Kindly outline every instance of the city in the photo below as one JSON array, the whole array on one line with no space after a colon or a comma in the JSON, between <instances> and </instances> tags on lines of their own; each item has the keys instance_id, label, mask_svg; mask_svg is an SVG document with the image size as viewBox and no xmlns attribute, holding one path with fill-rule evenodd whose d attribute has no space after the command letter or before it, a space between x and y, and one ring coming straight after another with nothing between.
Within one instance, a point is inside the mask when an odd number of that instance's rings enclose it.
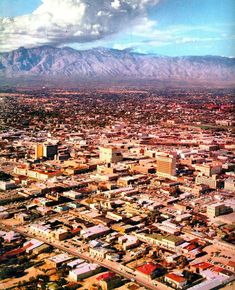
<instances>
[{"instance_id":1,"label":"city","mask_svg":"<svg viewBox=\"0 0 235 290\"><path fill-rule=\"evenodd\" d=\"M235 0L0 0L0 290L212 290L235 290L235 49Z\"/></svg>"},{"instance_id":2,"label":"city","mask_svg":"<svg viewBox=\"0 0 235 290\"><path fill-rule=\"evenodd\" d=\"M235 271L235 198L234 91L229 89L170 88L166 89L140 88L134 89L55 89L2 89L0 95L0 276L0 289L154 289L158 290L185 289L195 290L216 289L234 289Z\"/></svg>"}]
</instances>

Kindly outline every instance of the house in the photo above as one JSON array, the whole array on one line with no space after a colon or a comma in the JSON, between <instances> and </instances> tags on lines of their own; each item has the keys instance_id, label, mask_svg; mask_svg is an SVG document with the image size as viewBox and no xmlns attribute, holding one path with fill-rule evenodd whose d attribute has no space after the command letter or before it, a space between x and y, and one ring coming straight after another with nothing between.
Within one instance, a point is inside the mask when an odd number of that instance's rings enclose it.
<instances>
[{"instance_id":1,"label":"house","mask_svg":"<svg viewBox=\"0 0 235 290\"><path fill-rule=\"evenodd\" d=\"M31 240L24 243L23 245L26 249L26 253L30 253L31 254L35 248L36 248L44 244L44 243L36 239L31 239Z\"/></svg>"},{"instance_id":2,"label":"house","mask_svg":"<svg viewBox=\"0 0 235 290\"><path fill-rule=\"evenodd\" d=\"M187 284L187 280L182 276L178 274L173 273L169 273L165 275L165 282L168 282L171 286L172 287L176 289L183 289L186 285Z\"/></svg>"},{"instance_id":3,"label":"house","mask_svg":"<svg viewBox=\"0 0 235 290\"><path fill-rule=\"evenodd\" d=\"M147 263L143 265L136 268L136 275L141 276L147 278L154 278L158 276L160 276L164 274L164 268L159 264L155 264L151 262L152 263Z\"/></svg>"},{"instance_id":4,"label":"house","mask_svg":"<svg viewBox=\"0 0 235 290\"><path fill-rule=\"evenodd\" d=\"M213 267L213 264L206 262L201 262L199 263L198 263L191 265L192 269L196 269L194 270L199 269L200 271L204 271L205 270Z\"/></svg>"},{"instance_id":5,"label":"house","mask_svg":"<svg viewBox=\"0 0 235 290\"><path fill-rule=\"evenodd\" d=\"M105 258L107 253L111 252L113 252L109 250L111 249L101 248L103 247L97 247L93 248L90 248L89 251L91 256L97 258L103 259Z\"/></svg>"},{"instance_id":6,"label":"house","mask_svg":"<svg viewBox=\"0 0 235 290\"><path fill-rule=\"evenodd\" d=\"M235 272L235 261L229 261L227 265L227 269L231 271Z\"/></svg>"},{"instance_id":7,"label":"house","mask_svg":"<svg viewBox=\"0 0 235 290\"><path fill-rule=\"evenodd\" d=\"M18 222L23 223L26 221L30 220L30 216L25 213L16 213L14 216L14 217Z\"/></svg>"},{"instance_id":8,"label":"house","mask_svg":"<svg viewBox=\"0 0 235 290\"><path fill-rule=\"evenodd\" d=\"M98 282L99 280L99 285L100 285L102 290L107 290L112 289L117 287L121 281L121 278L117 276L114 273L110 272L106 272L106 273L99 275L96 279Z\"/></svg>"},{"instance_id":9,"label":"house","mask_svg":"<svg viewBox=\"0 0 235 290\"><path fill-rule=\"evenodd\" d=\"M80 235L81 233L81 236L85 239L91 239L105 235L110 232L110 230L109 228L104 226L100 224L86 229L81 230Z\"/></svg>"},{"instance_id":10,"label":"house","mask_svg":"<svg viewBox=\"0 0 235 290\"><path fill-rule=\"evenodd\" d=\"M64 254L61 254L51 257L47 259L47 264L53 267L54 268L58 268L62 264L66 262L68 262L68 261L73 259L73 257L68 255L69 254L62 253Z\"/></svg>"},{"instance_id":11,"label":"house","mask_svg":"<svg viewBox=\"0 0 235 290\"><path fill-rule=\"evenodd\" d=\"M11 232L7 232L4 237L4 240L9 243L12 242L14 242L20 239L21 238L20 234L17 233L13 231L9 231Z\"/></svg>"},{"instance_id":12,"label":"house","mask_svg":"<svg viewBox=\"0 0 235 290\"><path fill-rule=\"evenodd\" d=\"M0 181L0 190L5 190L3 191L7 190L14 189L17 187L14 181L12 180L10 181Z\"/></svg>"},{"instance_id":13,"label":"house","mask_svg":"<svg viewBox=\"0 0 235 290\"><path fill-rule=\"evenodd\" d=\"M70 279L74 281L79 281L79 279L83 279L96 274L101 270L101 267L97 264L91 264L84 262L86 263L83 263L74 269L69 271L69 279Z\"/></svg>"},{"instance_id":14,"label":"house","mask_svg":"<svg viewBox=\"0 0 235 290\"><path fill-rule=\"evenodd\" d=\"M68 262L67 265L69 268L73 269L77 267L79 265L80 265L86 261L83 260L78 258L78 259L73 260Z\"/></svg>"},{"instance_id":15,"label":"house","mask_svg":"<svg viewBox=\"0 0 235 290\"><path fill-rule=\"evenodd\" d=\"M118 241L122 246L124 250L127 250L138 246L140 242L139 241L137 237L130 235L125 235L120 237L119 236Z\"/></svg>"}]
</instances>

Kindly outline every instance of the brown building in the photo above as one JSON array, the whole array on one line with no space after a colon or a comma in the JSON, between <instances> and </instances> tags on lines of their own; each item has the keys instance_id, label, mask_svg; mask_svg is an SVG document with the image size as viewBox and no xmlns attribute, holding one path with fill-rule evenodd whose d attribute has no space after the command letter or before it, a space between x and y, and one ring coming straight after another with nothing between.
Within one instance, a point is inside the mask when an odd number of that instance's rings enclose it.
<instances>
[{"instance_id":1,"label":"brown building","mask_svg":"<svg viewBox=\"0 0 235 290\"><path fill-rule=\"evenodd\" d=\"M166 177L170 177L175 175L176 173L176 157L171 155L161 155L157 156L157 173L159 176Z\"/></svg>"}]
</instances>

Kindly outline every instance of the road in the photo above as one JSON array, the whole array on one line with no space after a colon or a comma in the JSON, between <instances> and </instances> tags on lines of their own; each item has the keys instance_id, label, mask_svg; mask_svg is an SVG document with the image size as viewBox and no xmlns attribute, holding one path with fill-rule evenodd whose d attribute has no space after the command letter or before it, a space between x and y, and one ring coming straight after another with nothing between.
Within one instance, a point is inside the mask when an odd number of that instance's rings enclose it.
<instances>
[{"instance_id":1,"label":"road","mask_svg":"<svg viewBox=\"0 0 235 290\"><path fill-rule=\"evenodd\" d=\"M139 285L143 286L148 289L157 290L167 290L172 289L154 280L138 276L135 275L133 270L133 274L125 272L125 266L121 265L121 264L104 259L103 260L94 258L89 255L89 253L81 253L78 249L69 247L63 245L63 242L52 241L51 239L48 239L34 235L25 230L23 226L19 226L15 227L7 226L4 225L3 230L6 229L12 230L30 238L35 238L41 241L54 247L70 254L76 257L86 260L90 262L96 263L103 267L108 269L115 273L133 281L134 279ZM158 285L157 286L152 283L157 283Z\"/></svg>"}]
</instances>

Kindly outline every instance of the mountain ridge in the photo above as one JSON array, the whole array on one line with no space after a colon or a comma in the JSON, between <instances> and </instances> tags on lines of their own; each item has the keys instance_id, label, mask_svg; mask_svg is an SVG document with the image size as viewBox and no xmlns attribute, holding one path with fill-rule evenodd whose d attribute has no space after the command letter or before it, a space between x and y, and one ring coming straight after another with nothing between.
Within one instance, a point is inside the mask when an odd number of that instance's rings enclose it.
<instances>
[{"instance_id":1,"label":"mountain ridge","mask_svg":"<svg viewBox=\"0 0 235 290\"><path fill-rule=\"evenodd\" d=\"M70 47L65 47L59 48L47 45L33 48L27 48L21 47L10 52L4 52L0 53L0 75L2 79L27 78L34 77L43 78L47 77L55 79L63 77L66 78L72 78L92 80L93 79L136 79L166 81L171 80L192 82L194 81L203 82L207 81L230 82L234 82L235 78L235 58L231 58L220 56L179 56L173 57L161 55L149 54L143 54L129 50L120 50L100 47L86 50L76 50Z\"/></svg>"}]
</instances>

